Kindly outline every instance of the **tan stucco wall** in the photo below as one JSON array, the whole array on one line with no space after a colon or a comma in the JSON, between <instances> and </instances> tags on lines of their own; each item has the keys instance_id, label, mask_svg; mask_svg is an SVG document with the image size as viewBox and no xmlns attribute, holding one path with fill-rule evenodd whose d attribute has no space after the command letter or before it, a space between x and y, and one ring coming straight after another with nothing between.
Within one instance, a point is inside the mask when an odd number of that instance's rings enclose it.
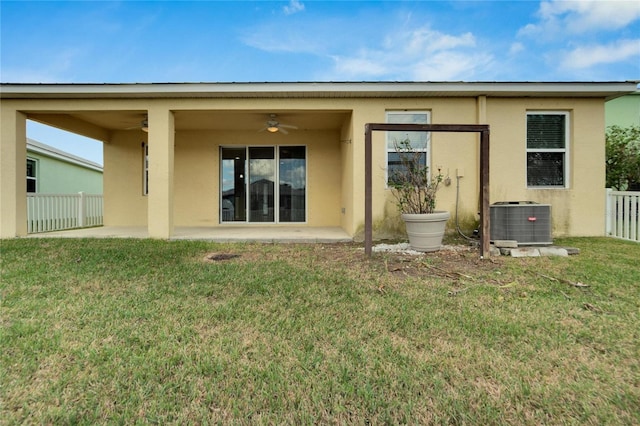
<instances>
[{"instance_id":1,"label":"tan stucco wall","mask_svg":"<svg viewBox=\"0 0 640 426\"><path fill-rule=\"evenodd\" d=\"M219 141L231 136L216 135L203 131L186 131L176 134L175 153L175 201L174 210L176 226L213 226L218 224L219 216L217 208L219 201L218 187L219 169Z\"/></svg>"},{"instance_id":2,"label":"tan stucco wall","mask_svg":"<svg viewBox=\"0 0 640 426\"><path fill-rule=\"evenodd\" d=\"M307 142L307 157L308 177L307 198L309 206L308 215L308 224L312 226L341 226L341 209L342 193L341 182L342 176L340 164L340 133L336 131L317 131L304 138Z\"/></svg>"},{"instance_id":3,"label":"tan stucco wall","mask_svg":"<svg viewBox=\"0 0 640 426\"><path fill-rule=\"evenodd\" d=\"M460 170L464 176L460 181L460 212L461 222L472 222L477 219L478 203L479 143L476 134L448 133L433 133L431 137L431 149L430 153L432 170L440 168L443 175L448 178L449 185L443 184L438 192L437 209L455 212L456 188L456 171ZM354 127L360 126L363 130L365 122L385 123L386 112L393 110L406 110L429 111L432 124L476 124L477 119L476 102L475 98L434 98L412 99L403 99L379 100L375 102L367 99L366 106L358 116L363 116L362 123L356 123ZM373 208L374 236L383 238L392 236L403 229L392 193L386 186L385 180L386 158L386 141L384 132L374 132L372 136L373 150L373 186L372 190ZM355 186L357 195L362 194L362 207L364 202L363 190L364 186L364 162L360 159L354 168L361 171ZM356 219L356 230L361 231L364 223L364 216L361 212ZM454 222L453 217L450 222L451 227Z\"/></svg>"},{"instance_id":4,"label":"tan stucco wall","mask_svg":"<svg viewBox=\"0 0 640 426\"><path fill-rule=\"evenodd\" d=\"M2 105L0 115L0 238L9 238L26 235L27 230L26 173L26 115L6 105Z\"/></svg>"},{"instance_id":5,"label":"tan stucco wall","mask_svg":"<svg viewBox=\"0 0 640 426\"><path fill-rule=\"evenodd\" d=\"M146 140L146 136L138 132L123 132L114 133L110 143L103 145L103 159L105 165L103 175L104 205L104 226L147 226L147 197L143 195L143 149L142 145Z\"/></svg>"},{"instance_id":6,"label":"tan stucco wall","mask_svg":"<svg viewBox=\"0 0 640 426\"><path fill-rule=\"evenodd\" d=\"M431 112L431 124L489 124L491 129L490 144L490 202L507 201L530 201L552 205L553 236L583 236L604 235L605 202L604 179L604 105L601 99L556 99L488 98L486 104L486 122L479 122L479 104L476 98L449 99L445 98L427 98L423 99L406 99L380 100L378 104L369 100L362 113L369 122L384 122L384 111L396 109L426 110ZM478 217L479 205L479 136L475 134L447 133L433 133L432 137L431 158L433 168L440 168L444 176L450 178L450 184L442 186L439 192L437 208L450 211L453 215L448 227L454 227L457 177L460 173L458 210L461 226L468 229ZM535 110L544 111L570 111L569 184L567 189L528 189L526 183L526 112ZM373 137L373 214L374 230L378 230L378 236L384 237L395 228L401 229L393 199L384 185L385 166L384 137L382 131ZM363 180L355 179L354 200L359 198ZM363 214L355 217L356 230L362 229ZM357 177L361 172L358 160L354 166ZM354 123L356 129L361 123Z\"/></svg>"},{"instance_id":7,"label":"tan stucco wall","mask_svg":"<svg viewBox=\"0 0 640 426\"><path fill-rule=\"evenodd\" d=\"M600 100L578 99L490 99L488 103L487 114L491 130L491 202L506 201L531 201L552 205L553 235L591 236L604 234L605 200L604 103ZM553 111L566 111L570 112L569 184L567 189L528 189L526 182L526 113L530 110Z\"/></svg>"},{"instance_id":8,"label":"tan stucco wall","mask_svg":"<svg viewBox=\"0 0 640 426\"><path fill-rule=\"evenodd\" d=\"M219 158L220 146L267 146L304 145L307 149L307 199L308 205L307 226L341 226L341 203L340 135L337 131L313 131L293 133L286 135L240 131L178 131L175 138L174 207L174 222L176 226L218 226L220 221L219 214ZM141 142L144 136L135 132L121 132L111 144L105 145L105 164L123 165L105 174L105 224L113 226L143 225L147 223L147 197L142 195L142 153ZM150 182L150 192L154 189Z\"/></svg>"},{"instance_id":9,"label":"tan stucco wall","mask_svg":"<svg viewBox=\"0 0 640 426\"><path fill-rule=\"evenodd\" d=\"M176 166L172 175L160 172L159 177L170 181L150 182L150 190L160 183L163 193L157 204L164 207L172 198L175 206L170 213L163 211L160 226L219 226L218 207L219 145L306 145L308 174L308 226L341 226L351 235L362 229L364 218L364 123L385 122L385 111L402 109L430 111L432 124L473 124L479 122L479 101L476 97L457 98L435 97L418 99L414 98L266 99L173 99L151 100L140 99L82 100L39 100L3 101L2 148L0 160L4 169L1 184L2 193L20 193L24 172L10 165L24 157L23 149L13 144L14 139L24 140L24 120L32 111L53 113L68 111L96 110L151 111L156 124L162 123L163 133L171 129L172 112L229 110L254 111L286 110L299 112L328 111L346 111L344 122L336 128L310 131L295 130L286 135L273 135L243 130L176 130L173 151L168 144L171 138L161 138L164 158L158 167ZM604 99L532 98L486 98L486 124L491 125L491 202L510 200L525 200L553 204L554 235L604 235ZM149 197L142 195L143 158L141 143L151 136L136 130L111 132L92 129L104 136L104 162L105 224L115 226L145 226L157 213L148 209ZM568 189L526 189L525 127L527 110L565 110L570 112L571 136L569 153L570 180ZM432 134L432 163L451 179L451 184L442 188L438 200L438 208L454 212L456 201L456 170L462 171L460 182L460 215L466 223L478 217L478 137L474 134ZM373 206L374 222L380 229L393 226L393 217L397 214L384 184L385 152L384 133L374 134L373 169ZM14 217L23 210L3 207L0 219L4 236L14 236L17 225L4 222L22 222ZM15 194L0 199L4 204L15 199Z\"/></svg>"},{"instance_id":10,"label":"tan stucco wall","mask_svg":"<svg viewBox=\"0 0 640 426\"><path fill-rule=\"evenodd\" d=\"M340 202L341 216L340 226L351 235L354 233L353 201L354 181L354 170L351 164L353 164L354 152L353 148L354 144L354 137L353 120L350 114L342 124L340 136L340 148L341 198Z\"/></svg>"}]
</instances>

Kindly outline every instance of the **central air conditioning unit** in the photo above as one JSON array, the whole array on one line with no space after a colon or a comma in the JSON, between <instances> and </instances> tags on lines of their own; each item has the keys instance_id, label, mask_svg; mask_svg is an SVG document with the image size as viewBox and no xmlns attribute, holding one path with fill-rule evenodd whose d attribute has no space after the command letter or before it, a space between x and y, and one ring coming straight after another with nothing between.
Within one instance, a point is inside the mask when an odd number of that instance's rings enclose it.
<instances>
[{"instance_id":1,"label":"central air conditioning unit","mask_svg":"<svg viewBox=\"0 0 640 426\"><path fill-rule=\"evenodd\" d=\"M517 241L518 245L549 245L553 244L551 232L551 206L549 205L523 201L514 201L510 202L499 202L495 203L490 206L490 235L492 241L501 240L513 240Z\"/></svg>"}]
</instances>

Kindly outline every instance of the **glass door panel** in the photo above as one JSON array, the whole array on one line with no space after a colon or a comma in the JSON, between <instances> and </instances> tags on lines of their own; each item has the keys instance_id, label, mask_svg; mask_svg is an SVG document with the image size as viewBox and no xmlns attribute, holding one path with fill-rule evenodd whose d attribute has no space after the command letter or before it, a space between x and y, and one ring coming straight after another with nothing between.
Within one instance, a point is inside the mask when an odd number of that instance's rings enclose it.
<instances>
[{"instance_id":1,"label":"glass door panel","mask_svg":"<svg viewBox=\"0 0 640 426\"><path fill-rule=\"evenodd\" d=\"M238 222L267 223L283 222L281 223L306 222L306 148L302 146L292 146L274 147L221 147L220 218L221 223Z\"/></svg>"},{"instance_id":2,"label":"glass door panel","mask_svg":"<svg viewBox=\"0 0 640 426\"><path fill-rule=\"evenodd\" d=\"M304 146L279 147L279 222L304 222L306 219L306 150Z\"/></svg>"},{"instance_id":3,"label":"glass door panel","mask_svg":"<svg viewBox=\"0 0 640 426\"><path fill-rule=\"evenodd\" d=\"M221 222L242 222L246 221L246 148L226 148L222 147L221 153Z\"/></svg>"},{"instance_id":4,"label":"glass door panel","mask_svg":"<svg viewBox=\"0 0 640 426\"><path fill-rule=\"evenodd\" d=\"M249 218L250 222L275 222L275 216L274 211L275 203L275 195L274 193L276 176L275 161L275 151L274 147L249 147L249 193L250 207Z\"/></svg>"}]
</instances>

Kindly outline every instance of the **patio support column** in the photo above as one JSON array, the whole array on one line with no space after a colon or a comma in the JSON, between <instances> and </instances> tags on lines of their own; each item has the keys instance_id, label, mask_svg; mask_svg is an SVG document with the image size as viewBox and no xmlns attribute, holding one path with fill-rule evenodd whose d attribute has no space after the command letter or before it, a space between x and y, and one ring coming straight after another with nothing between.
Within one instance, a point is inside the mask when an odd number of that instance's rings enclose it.
<instances>
[{"instance_id":1,"label":"patio support column","mask_svg":"<svg viewBox=\"0 0 640 426\"><path fill-rule=\"evenodd\" d=\"M148 136L149 158L149 183L148 206L148 233L151 238L167 239L172 236L174 229L173 217L174 183L174 113L166 108L155 107L148 110L149 131Z\"/></svg>"},{"instance_id":2,"label":"patio support column","mask_svg":"<svg viewBox=\"0 0 640 426\"><path fill-rule=\"evenodd\" d=\"M17 236L23 236L27 234L26 172L26 115L12 108L3 106L1 113L0 138L0 238L13 238Z\"/></svg>"}]
</instances>

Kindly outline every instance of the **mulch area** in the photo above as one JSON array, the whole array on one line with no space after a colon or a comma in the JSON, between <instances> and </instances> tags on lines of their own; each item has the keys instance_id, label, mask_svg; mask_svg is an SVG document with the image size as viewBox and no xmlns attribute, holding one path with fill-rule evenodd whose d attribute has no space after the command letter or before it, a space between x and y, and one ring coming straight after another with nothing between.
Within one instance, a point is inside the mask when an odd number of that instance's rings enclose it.
<instances>
[{"instance_id":1,"label":"mulch area","mask_svg":"<svg viewBox=\"0 0 640 426\"><path fill-rule=\"evenodd\" d=\"M476 276L498 269L505 260L500 257L481 260L477 247L465 245L446 245L440 251L416 255L406 251L390 252L374 252L371 258L365 257L362 243L339 243L337 244L281 244L276 247L267 244L244 246L234 251L220 251L207 253L202 259L206 263L227 262L260 262L282 260L315 267L346 267L354 273L366 273L386 271L398 278L437 276L454 280L463 278L472 279Z\"/></svg>"}]
</instances>

